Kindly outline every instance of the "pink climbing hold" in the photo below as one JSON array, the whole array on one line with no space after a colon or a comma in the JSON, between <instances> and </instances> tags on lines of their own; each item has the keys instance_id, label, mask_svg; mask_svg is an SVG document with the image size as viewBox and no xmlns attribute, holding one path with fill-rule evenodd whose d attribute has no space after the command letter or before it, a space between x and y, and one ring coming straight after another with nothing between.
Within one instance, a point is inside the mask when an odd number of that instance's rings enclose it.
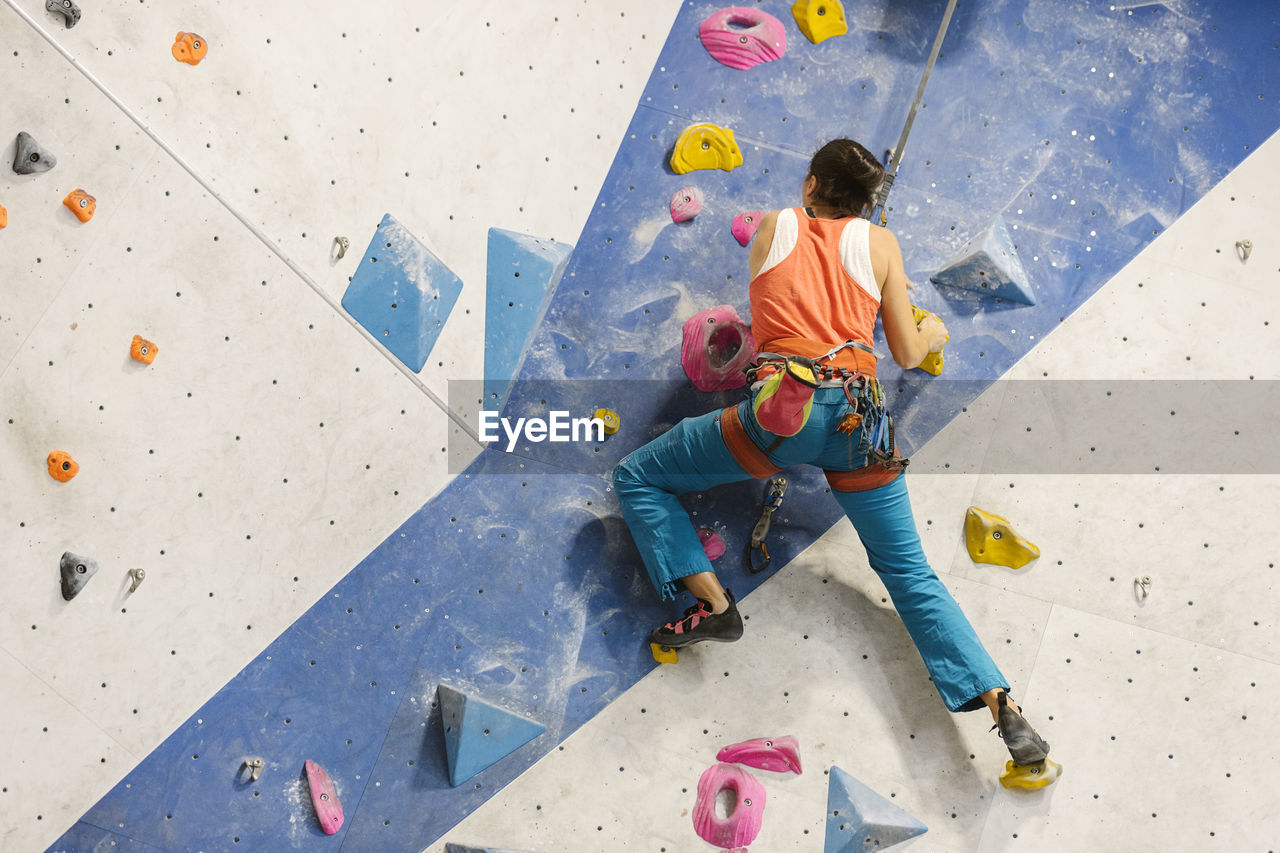
<instances>
[{"instance_id":1,"label":"pink climbing hold","mask_svg":"<svg viewBox=\"0 0 1280 853\"><path fill-rule=\"evenodd\" d=\"M695 830L705 841L722 848L744 847L752 843L758 834L761 826L766 795L763 785L744 769L735 765L720 763L707 769L699 779L696 803L692 815ZM734 798L727 817L721 819L716 813L717 802L721 791L733 791Z\"/></svg>"},{"instance_id":2,"label":"pink climbing hold","mask_svg":"<svg viewBox=\"0 0 1280 853\"><path fill-rule=\"evenodd\" d=\"M679 223L690 220L701 212L703 203L703 194L697 187L691 186L677 191L670 200L670 211L673 222Z\"/></svg>"},{"instance_id":3,"label":"pink climbing hold","mask_svg":"<svg viewBox=\"0 0 1280 853\"><path fill-rule=\"evenodd\" d=\"M774 738L765 738L749 740L721 749L717 755L717 760L722 762L742 764L758 769L780 772L792 772L799 776L802 772L798 741L793 735Z\"/></svg>"},{"instance_id":4,"label":"pink climbing hold","mask_svg":"<svg viewBox=\"0 0 1280 853\"><path fill-rule=\"evenodd\" d=\"M731 232L740 245L745 246L749 243L755 234L766 211L754 210L741 213L732 220Z\"/></svg>"},{"instance_id":5,"label":"pink climbing hold","mask_svg":"<svg viewBox=\"0 0 1280 853\"><path fill-rule=\"evenodd\" d=\"M784 25L774 16L754 8L733 7L716 11L702 22L699 29L700 40L712 57L723 64L744 71L758 64L780 58L786 51L786 37Z\"/></svg>"},{"instance_id":6,"label":"pink climbing hold","mask_svg":"<svg viewBox=\"0 0 1280 853\"><path fill-rule=\"evenodd\" d=\"M342 827L344 820L343 810L334 785L328 774L322 766L310 760L306 760L304 765L311 797L317 818L323 831L330 835L335 834Z\"/></svg>"},{"instance_id":7,"label":"pink climbing hold","mask_svg":"<svg viewBox=\"0 0 1280 853\"><path fill-rule=\"evenodd\" d=\"M750 327L745 324L732 306L722 305L699 312L684 323L681 353L681 363L692 382L700 391L715 391L739 388L747 383L743 368L755 357L755 343Z\"/></svg>"},{"instance_id":8,"label":"pink climbing hold","mask_svg":"<svg viewBox=\"0 0 1280 853\"><path fill-rule=\"evenodd\" d=\"M713 561L717 559L726 552L726 547L722 538L714 531L708 528L702 528L697 530L697 534L700 540L705 553L709 561Z\"/></svg>"}]
</instances>

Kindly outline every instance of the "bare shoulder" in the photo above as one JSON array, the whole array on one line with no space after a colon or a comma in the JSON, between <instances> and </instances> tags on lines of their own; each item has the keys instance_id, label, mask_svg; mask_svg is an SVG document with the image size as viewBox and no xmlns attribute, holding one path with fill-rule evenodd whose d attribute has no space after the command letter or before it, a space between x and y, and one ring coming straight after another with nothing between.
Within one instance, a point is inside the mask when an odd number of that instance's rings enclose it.
<instances>
[{"instance_id":1,"label":"bare shoulder","mask_svg":"<svg viewBox=\"0 0 1280 853\"><path fill-rule=\"evenodd\" d=\"M869 242L873 253L880 252L892 253L901 251L896 237L888 228L872 223L870 225Z\"/></svg>"},{"instance_id":2,"label":"bare shoulder","mask_svg":"<svg viewBox=\"0 0 1280 853\"><path fill-rule=\"evenodd\" d=\"M752 279L758 274L766 259L773 242L779 211L770 211L763 216L752 239L749 256L749 269Z\"/></svg>"},{"instance_id":3,"label":"bare shoulder","mask_svg":"<svg viewBox=\"0 0 1280 853\"><path fill-rule=\"evenodd\" d=\"M775 229L780 211L775 210L765 213L761 220L757 229L757 235L767 230L771 234Z\"/></svg>"}]
</instances>

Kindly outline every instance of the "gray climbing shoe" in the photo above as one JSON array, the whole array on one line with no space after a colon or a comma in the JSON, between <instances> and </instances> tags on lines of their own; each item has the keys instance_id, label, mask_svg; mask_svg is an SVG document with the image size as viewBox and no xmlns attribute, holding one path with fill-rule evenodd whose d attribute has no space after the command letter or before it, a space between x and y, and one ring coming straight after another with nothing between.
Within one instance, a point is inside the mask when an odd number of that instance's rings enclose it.
<instances>
[{"instance_id":1,"label":"gray climbing shoe","mask_svg":"<svg viewBox=\"0 0 1280 853\"><path fill-rule=\"evenodd\" d=\"M1025 765L1044 760L1048 756L1050 748L1048 743L1044 741L1020 713L1008 705L1007 695L1002 692L997 696L999 705L997 728L1014 762L1019 765Z\"/></svg>"}]
</instances>

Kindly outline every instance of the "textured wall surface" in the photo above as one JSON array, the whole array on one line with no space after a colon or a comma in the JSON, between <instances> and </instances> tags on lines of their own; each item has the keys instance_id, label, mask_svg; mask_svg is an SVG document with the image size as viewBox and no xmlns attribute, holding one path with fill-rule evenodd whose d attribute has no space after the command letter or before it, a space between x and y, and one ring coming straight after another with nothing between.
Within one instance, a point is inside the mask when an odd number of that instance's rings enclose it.
<instances>
[{"instance_id":1,"label":"textured wall surface","mask_svg":"<svg viewBox=\"0 0 1280 853\"><path fill-rule=\"evenodd\" d=\"M1255 380L1268 400L1278 207L1276 130L1276 12L1258 5L983 3L958 11L920 112L889 207L921 305L941 313L952 332L943 381L885 368L906 443L917 452L911 488L927 552L1005 670L1068 775L1038 795L998 787L1002 750L981 716L948 716L821 478L799 471L771 539L778 571L744 602L748 636L733 646L699 649L657 673L641 638L670 611L650 591L606 481L612 462L678 418L736 399L693 392L678 367L679 325L696 310L727 302L745 311L745 253L728 232L735 213L792 204L809 152L828 136L851 134L876 151L896 142L943 4L849 4L850 34L811 46L781 4L760 3L788 26L788 55L744 72L717 65L696 40L697 25L716 5L478 12L418 6L354 21L289 4L242 10L93 9L69 32L33 2L9 1L3 20L15 120L61 158L50 174L4 178L2 358L5 561L16 583L0 643L7 692L0 849L295 849L336 842L348 850L441 850L445 839L527 849L694 849L691 790L719 746L756 736L798 734L806 775L771 778L762 849L818 849L829 766L839 765L931 826L914 849L995 851L1017 842L1263 850L1280 831L1267 810L1266 712L1278 690L1273 543L1259 536L1276 507L1276 469L1245 477L1088 468L1073 477L1003 467L998 426L1103 444L1115 431L1068 404L1026 398L1042 380ZM440 408L470 399L449 381L482 375L485 231L494 224L577 246L523 367L514 391L508 411L617 409L624 430L601 443L490 448L452 480L478 450ZM362 246L390 211L464 279L463 291L421 375L400 370L336 306L360 252L332 259L333 233ZM448 785L436 684L458 686L547 725L547 733L458 788ZM927 277L999 213L1008 221L1039 304L1021 307L927 284ZM730 545L719 571L741 597L760 583L736 562L762 492L750 483L688 497L688 507ZM968 504L1007 516L1044 554L1018 573L970 562L958 536ZM665 163L679 130L696 120L733 127L746 160L736 171L673 175ZM328 767L347 807L343 834L327 843L309 814L301 768L308 757ZM55 594L57 555L68 549L97 556L105 570L70 604ZM201 31L211 55L197 68L174 63L167 47L177 28ZM699 218L676 226L665 209L672 192L693 183L708 199ZM82 226L57 204L76 185L99 196L97 218ZM84 470L64 486L42 472L46 452L67 449ZM139 332L161 346L152 368L129 362L126 341ZM267 760L258 783L237 774L250 754ZM124 571L137 565L149 578L130 596ZM1134 598L1133 577L1152 576L1151 598ZM1253 255L1242 263L1234 243L1252 236Z\"/></svg>"}]
</instances>

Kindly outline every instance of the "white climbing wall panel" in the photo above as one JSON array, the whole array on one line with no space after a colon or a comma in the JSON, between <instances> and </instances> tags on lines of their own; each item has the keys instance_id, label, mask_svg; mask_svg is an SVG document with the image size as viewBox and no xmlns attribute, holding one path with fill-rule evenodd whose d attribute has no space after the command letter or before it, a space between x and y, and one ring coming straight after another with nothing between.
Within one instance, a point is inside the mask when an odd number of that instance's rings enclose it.
<instances>
[{"instance_id":1,"label":"white climbing wall panel","mask_svg":"<svg viewBox=\"0 0 1280 853\"><path fill-rule=\"evenodd\" d=\"M180 723L446 482L447 419L433 401L333 309L383 213L393 213L465 281L462 294L419 382L443 399L448 378L481 377L486 237L490 225L574 243L673 19L678 4L525 4L391 3L359 12L339 1L273 3L85 3L83 20L70 31L37 0L0 3L0 159L12 162L16 132L26 130L59 158L52 172L23 178L2 167L0 197L11 222L0 234L0 574L6 586L0 638L0 852L43 850ZM103 568L73 602L58 593L57 562L64 549L95 557ZM209 43L208 57L196 68L174 61L170 47L178 30L196 31ZM47 477L44 459L55 448L69 452L83 468L64 486ZM97 196L97 216L82 225L59 203L76 186ZM134 333L159 345L155 365L143 368L127 356ZM137 566L148 573L137 593L126 595L126 572ZM331 260L332 239L341 233L352 241L345 260Z\"/></svg>"}]
</instances>

